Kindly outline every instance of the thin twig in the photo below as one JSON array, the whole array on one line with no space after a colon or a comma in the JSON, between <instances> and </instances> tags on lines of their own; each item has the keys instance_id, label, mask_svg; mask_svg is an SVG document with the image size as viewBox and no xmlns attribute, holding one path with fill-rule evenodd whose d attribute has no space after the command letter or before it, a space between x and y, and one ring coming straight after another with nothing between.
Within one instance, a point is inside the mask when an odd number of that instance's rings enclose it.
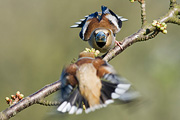
<instances>
[{"instance_id":1,"label":"thin twig","mask_svg":"<svg viewBox=\"0 0 180 120\"><path fill-rule=\"evenodd\" d=\"M61 104L63 102L57 101L50 101L43 99L38 101L37 100L37 104L43 105L46 106L57 106Z\"/></svg>"},{"instance_id":2,"label":"thin twig","mask_svg":"<svg viewBox=\"0 0 180 120\"><path fill-rule=\"evenodd\" d=\"M172 7L176 4L177 4L176 0L170 0L170 7Z\"/></svg>"},{"instance_id":3,"label":"thin twig","mask_svg":"<svg viewBox=\"0 0 180 120\"><path fill-rule=\"evenodd\" d=\"M147 22L146 15L146 11L145 7L146 3L145 5L145 0L138 0L139 4L140 2L141 8L141 14L142 26L144 26Z\"/></svg>"}]
</instances>

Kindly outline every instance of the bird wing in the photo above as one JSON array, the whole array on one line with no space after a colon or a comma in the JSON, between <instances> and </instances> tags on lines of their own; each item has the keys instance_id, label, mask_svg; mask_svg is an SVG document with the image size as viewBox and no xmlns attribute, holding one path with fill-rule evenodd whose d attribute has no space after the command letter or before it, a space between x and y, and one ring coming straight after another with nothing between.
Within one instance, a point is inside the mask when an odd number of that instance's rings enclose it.
<instances>
[{"instance_id":1,"label":"bird wing","mask_svg":"<svg viewBox=\"0 0 180 120\"><path fill-rule=\"evenodd\" d=\"M87 17L86 21L81 30L79 34L80 38L87 41L88 39L89 41L92 32L97 28L98 28L99 21L97 17L98 17L98 12L96 12L92 14Z\"/></svg>"},{"instance_id":2,"label":"bird wing","mask_svg":"<svg viewBox=\"0 0 180 120\"><path fill-rule=\"evenodd\" d=\"M81 27L82 28L79 34L80 38L86 41L89 40L90 36L94 29L96 29L98 26L98 21L99 23L98 16L98 12L94 12L96 13L93 13L87 16L85 16L85 19L81 19L80 21L82 22L76 22L76 25L72 25L71 28Z\"/></svg>"},{"instance_id":3,"label":"bird wing","mask_svg":"<svg viewBox=\"0 0 180 120\"><path fill-rule=\"evenodd\" d=\"M112 99L118 99L122 101L123 102L128 102L132 101L136 99L140 96L139 93L134 90L131 85L129 81L123 77L117 75L113 67L107 63L104 63L98 70L98 74L101 79L102 85L101 94L101 98L102 102L105 101Z\"/></svg>"},{"instance_id":4,"label":"bird wing","mask_svg":"<svg viewBox=\"0 0 180 120\"><path fill-rule=\"evenodd\" d=\"M102 26L106 26L106 28L108 28L112 30L114 34L118 33L120 30L122 26L122 22L121 19L119 19L117 15L109 9L107 7L103 6L101 6L102 12L100 24Z\"/></svg>"},{"instance_id":5,"label":"bird wing","mask_svg":"<svg viewBox=\"0 0 180 120\"><path fill-rule=\"evenodd\" d=\"M73 86L69 84L68 83L68 77L69 75L65 70L64 68L63 71L62 71L60 79L61 83L61 99L63 100L69 97L69 95L73 90Z\"/></svg>"}]
</instances>

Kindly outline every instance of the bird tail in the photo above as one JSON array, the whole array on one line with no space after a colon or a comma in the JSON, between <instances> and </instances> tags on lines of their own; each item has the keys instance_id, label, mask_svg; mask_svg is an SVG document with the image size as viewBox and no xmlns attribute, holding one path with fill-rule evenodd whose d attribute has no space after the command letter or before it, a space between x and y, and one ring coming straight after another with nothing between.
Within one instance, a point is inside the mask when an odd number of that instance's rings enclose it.
<instances>
[{"instance_id":1,"label":"bird tail","mask_svg":"<svg viewBox=\"0 0 180 120\"><path fill-rule=\"evenodd\" d=\"M80 93L79 88L76 88L70 95L68 98L63 101L62 101L61 105L57 108L57 110L63 113L68 112L70 114L75 114L73 113L80 114L84 111L82 110L90 107L89 106L88 102Z\"/></svg>"}]
</instances>

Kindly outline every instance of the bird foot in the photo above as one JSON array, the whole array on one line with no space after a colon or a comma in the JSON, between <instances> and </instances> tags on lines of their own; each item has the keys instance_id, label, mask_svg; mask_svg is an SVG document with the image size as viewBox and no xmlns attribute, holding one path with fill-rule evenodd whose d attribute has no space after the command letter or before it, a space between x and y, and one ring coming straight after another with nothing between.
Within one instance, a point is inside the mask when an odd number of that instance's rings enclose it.
<instances>
[{"instance_id":1,"label":"bird foot","mask_svg":"<svg viewBox=\"0 0 180 120\"><path fill-rule=\"evenodd\" d=\"M116 45L120 47L120 49L124 50L123 49L121 45L122 43L119 41L115 41Z\"/></svg>"}]
</instances>

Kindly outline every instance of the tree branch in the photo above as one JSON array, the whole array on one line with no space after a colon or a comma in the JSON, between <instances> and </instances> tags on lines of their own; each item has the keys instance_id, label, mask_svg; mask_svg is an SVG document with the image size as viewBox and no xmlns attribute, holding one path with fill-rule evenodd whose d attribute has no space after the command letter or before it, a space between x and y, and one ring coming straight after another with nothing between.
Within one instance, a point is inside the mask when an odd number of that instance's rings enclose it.
<instances>
[{"instance_id":1,"label":"tree branch","mask_svg":"<svg viewBox=\"0 0 180 120\"><path fill-rule=\"evenodd\" d=\"M174 17L168 21L171 21L169 22L180 25L180 18L176 17Z\"/></svg>"},{"instance_id":2,"label":"tree branch","mask_svg":"<svg viewBox=\"0 0 180 120\"><path fill-rule=\"evenodd\" d=\"M40 104L42 103L43 105L43 99L49 95L55 92L60 89L61 82L59 80L49 85L47 85L38 91L27 97L23 99L17 103L11 106L5 110L1 112L0 113L0 120L5 120L9 119L14 116L19 112L30 106L34 104Z\"/></svg>"},{"instance_id":3,"label":"tree branch","mask_svg":"<svg viewBox=\"0 0 180 120\"><path fill-rule=\"evenodd\" d=\"M157 28L152 26L152 23L147 23L146 25L142 26L142 28L137 31L139 32L133 33L135 34L129 36L129 37L124 38L121 43L121 48L122 48L121 50L119 46L116 46L111 50L102 57L104 57L103 59L107 61L109 61L126 49L126 48L130 46L134 43L146 40L149 40L155 37L159 32L158 33ZM171 0L171 3L169 4L174 4L172 8L171 6L167 14L161 17L156 21L158 21L162 23L164 22L165 23L172 23L180 25L179 24L180 20L178 18L179 13L180 9L180 5L179 4L175 4L176 2L175 0Z\"/></svg>"},{"instance_id":4,"label":"tree branch","mask_svg":"<svg viewBox=\"0 0 180 120\"><path fill-rule=\"evenodd\" d=\"M19 112L30 106L34 104L39 104L49 106L59 105L61 103L56 101L52 102L51 102L44 100L44 98L53 93L59 90L61 85L61 83L59 80L49 85L47 85L38 91L27 97L23 99L17 103L11 106L5 110L1 112L0 113L0 120L5 120L9 119L14 116ZM140 2L141 6L141 12L142 28L140 29L135 33L123 39L122 42L121 47L124 49L122 49L118 46L115 47L103 56L103 59L107 61L109 61L115 57L123 51L134 43L142 41L149 40L155 37L160 31L157 27L152 26L152 24L151 23L147 23L145 9L145 1L143 0L137 0ZM176 3L176 0L170 0L170 8L167 14L159 18L157 21L162 22L168 23L172 23L180 25L180 20L178 15L180 15L180 5Z\"/></svg>"}]
</instances>

